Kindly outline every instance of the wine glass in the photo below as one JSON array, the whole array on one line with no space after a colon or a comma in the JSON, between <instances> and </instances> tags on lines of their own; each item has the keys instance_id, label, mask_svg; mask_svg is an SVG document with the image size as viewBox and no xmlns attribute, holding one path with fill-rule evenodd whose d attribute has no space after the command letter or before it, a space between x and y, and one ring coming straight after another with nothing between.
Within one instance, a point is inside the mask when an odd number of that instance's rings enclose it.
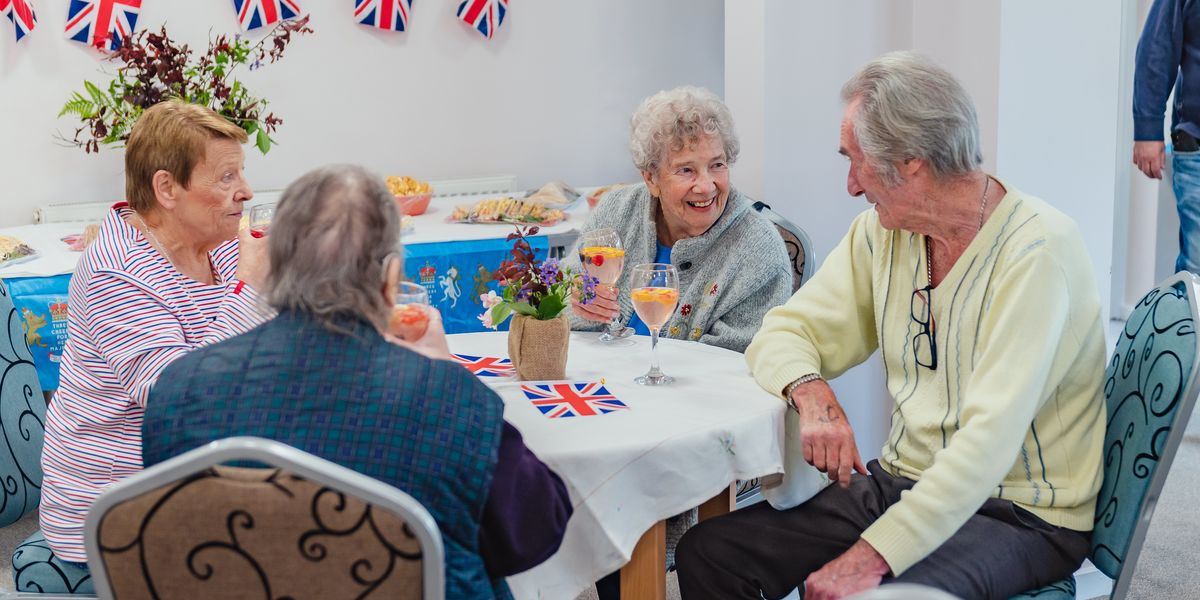
<instances>
[{"instance_id":1,"label":"wine glass","mask_svg":"<svg viewBox=\"0 0 1200 600\"><path fill-rule=\"evenodd\" d=\"M388 330L392 335L407 341L416 341L424 335L428 327L429 319L428 307L429 303L429 295L425 287L413 282L401 281L398 286L395 298L395 304L388 323Z\"/></svg>"},{"instance_id":2,"label":"wine glass","mask_svg":"<svg viewBox=\"0 0 1200 600\"><path fill-rule=\"evenodd\" d=\"M275 203L257 205L251 208L249 221L250 233L254 238L261 238L266 235L273 218L276 208Z\"/></svg>"},{"instance_id":3,"label":"wine glass","mask_svg":"<svg viewBox=\"0 0 1200 600\"><path fill-rule=\"evenodd\" d=\"M678 283L678 272L673 265L660 263L651 263L636 265L632 270L630 295L635 311L651 332L652 356L650 369L645 375L635 378L636 383L644 385L664 385L672 383L674 379L661 372L657 355L657 346L660 330L674 313L677 305L679 296Z\"/></svg>"},{"instance_id":4,"label":"wine glass","mask_svg":"<svg viewBox=\"0 0 1200 600\"><path fill-rule=\"evenodd\" d=\"M579 258L584 268L590 276L595 277L600 285L612 288L618 280L623 269L625 252L618 232L614 229L604 228L582 233L579 245ZM598 339L603 342L609 342L633 336L633 330L621 324L619 312L607 326Z\"/></svg>"}]
</instances>

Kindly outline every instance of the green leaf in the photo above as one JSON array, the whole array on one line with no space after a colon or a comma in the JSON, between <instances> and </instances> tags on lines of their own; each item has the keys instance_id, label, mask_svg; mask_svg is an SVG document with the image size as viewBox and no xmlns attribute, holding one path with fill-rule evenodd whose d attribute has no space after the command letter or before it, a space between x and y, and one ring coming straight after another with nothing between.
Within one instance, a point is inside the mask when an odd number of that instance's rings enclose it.
<instances>
[{"instance_id":1,"label":"green leaf","mask_svg":"<svg viewBox=\"0 0 1200 600\"><path fill-rule=\"evenodd\" d=\"M549 294L542 297L538 307L538 311L537 318L541 320L547 320L555 318L566 306L562 298L556 294Z\"/></svg>"},{"instance_id":2,"label":"green leaf","mask_svg":"<svg viewBox=\"0 0 1200 600\"><path fill-rule=\"evenodd\" d=\"M511 304L513 311L519 314L537 318L538 313L537 309L527 302L517 302Z\"/></svg>"},{"instance_id":3,"label":"green leaf","mask_svg":"<svg viewBox=\"0 0 1200 600\"><path fill-rule=\"evenodd\" d=\"M85 80L84 85L86 90L96 104L103 104L105 101L105 93L98 88L95 84Z\"/></svg>"},{"instance_id":4,"label":"green leaf","mask_svg":"<svg viewBox=\"0 0 1200 600\"><path fill-rule=\"evenodd\" d=\"M512 314L513 310L510 304L505 302L496 305L491 309L492 317L492 321L495 326L498 326Z\"/></svg>"},{"instance_id":5,"label":"green leaf","mask_svg":"<svg viewBox=\"0 0 1200 600\"><path fill-rule=\"evenodd\" d=\"M272 141L267 134L265 130L259 129L256 135L256 146L262 154L266 155L271 147Z\"/></svg>"}]
</instances>

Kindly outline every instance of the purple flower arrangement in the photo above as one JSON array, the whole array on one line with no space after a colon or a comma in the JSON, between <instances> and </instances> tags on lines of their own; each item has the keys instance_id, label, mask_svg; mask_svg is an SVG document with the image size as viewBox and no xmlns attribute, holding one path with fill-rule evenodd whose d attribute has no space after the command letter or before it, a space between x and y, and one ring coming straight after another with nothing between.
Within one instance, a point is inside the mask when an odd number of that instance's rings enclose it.
<instances>
[{"instance_id":1,"label":"purple flower arrangement","mask_svg":"<svg viewBox=\"0 0 1200 600\"><path fill-rule=\"evenodd\" d=\"M510 259L503 261L493 277L500 282L502 294L490 291L480 297L486 311L479 318L486 327L495 328L514 313L540 320L554 319L568 306L573 296L578 295L577 301L584 304L590 303L595 296L595 290L598 280L584 273L577 273L561 265L558 259L537 260L534 251L526 238L536 235L539 229L536 225L524 228L518 226L515 232L508 235L507 240L514 242Z\"/></svg>"}]
</instances>

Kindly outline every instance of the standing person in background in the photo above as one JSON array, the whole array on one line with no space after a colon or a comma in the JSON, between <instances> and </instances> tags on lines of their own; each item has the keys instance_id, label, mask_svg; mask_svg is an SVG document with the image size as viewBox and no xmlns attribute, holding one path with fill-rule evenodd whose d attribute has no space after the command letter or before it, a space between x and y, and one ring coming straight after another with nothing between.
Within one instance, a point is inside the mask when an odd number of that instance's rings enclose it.
<instances>
[{"instance_id":1,"label":"standing person in background","mask_svg":"<svg viewBox=\"0 0 1200 600\"><path fill-rule=\"evenodd\" d=\"M1134 137L1133 163L1148 177L1161 179L1165 163L1165 148L1163 126L1166 102L1173 89L1174 99L1170 128L1173 147L1173 185L1180 222L1179 242L1180 250L1174 270L1200 273L1200 11L1197 0L1154 0L1137 47L1133 97Z\"/></svg>"}]
</instances>

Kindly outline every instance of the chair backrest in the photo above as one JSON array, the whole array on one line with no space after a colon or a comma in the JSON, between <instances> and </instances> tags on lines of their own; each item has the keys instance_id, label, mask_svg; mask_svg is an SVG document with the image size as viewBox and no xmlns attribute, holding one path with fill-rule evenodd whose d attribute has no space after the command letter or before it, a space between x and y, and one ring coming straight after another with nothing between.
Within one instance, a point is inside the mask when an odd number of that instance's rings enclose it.
<instances>
[{"instance_id":1,"label":"chair backrest","mask_svg":"<svg viewBox=\"0 0 1200 600\"><path fill-rule=\"evenodd\" d=\"M444 598L444 554L441 536L431 515L414 498L387 484L280 443L259 438L243 437L220 440L156 465L109 488L96 501L85 522L85 545L97 593L101 598L233 598L242 597L295 598ZM218 466L233 461L268 466L264 468Z\"/></svg>"},{"instance_id":2,"label":"chair backrest","mask_svg":"<svg viewBox=\"0 0 1200 600\"><path fill-rule=\"evenodd\" d=\"M793 266L793 293L809 278L816 267L816 258L813 252L811 240L803 229L784 218L763 202L754 202L754 208L774 224L784 243Z\"/></svg>"},{"instance_id":3,"label":"chair backrest","mask_svg":"<svg viewBox=\"0 0 1200 600\"><path fill-rule=\"evenodd\" d=\"M1105 375L1104 391L1107 405L1107 424L1104 448L1104 479L1097 501L1095 528L1092 537L1092 562L1114 581L1112 598L1124 598L1171 462L1180 444L1200 390L1197 385L1200 357L1195 325L1200 322L1197 299L1197 276L1182 271L1167 279L1138 303L1121 333Z\"/></svg>"},{"instance_id":4,"label":"chair backrest","mask_svg":"<svg viewBox=\"0 0 1200 600\"><path fill-rule=\"evenodd\" d=\"M0 339L0 433L3 437L3 445L0 449L0 501L0 527L6 526L20 519L39 505L42 481L40 460L43 443L46 402L42 393L31 353L28 348L21 320L5 285L0 281L0 316L5 317L3 335Z\"/></svg>"}]
</instances>

